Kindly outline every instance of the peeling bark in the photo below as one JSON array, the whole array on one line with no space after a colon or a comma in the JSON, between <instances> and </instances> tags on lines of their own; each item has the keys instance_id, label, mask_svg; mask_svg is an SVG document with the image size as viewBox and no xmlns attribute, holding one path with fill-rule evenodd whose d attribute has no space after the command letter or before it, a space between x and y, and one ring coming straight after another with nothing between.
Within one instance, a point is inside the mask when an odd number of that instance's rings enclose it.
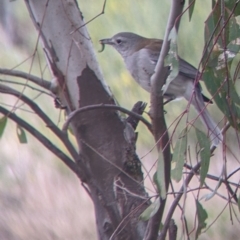
<instances>
[{"instance_id":1,"label":"peeling bark","mask_svg":"<svg viewBox=\"0 0 240 240\"><path fill-rule=\"evenodd\" d=\"M142 184L143 176L141 169L141 164L135 152L135 143L136 137L133 127L126 120L121 118L117 111L102 109L87 111L78 115L70 122L79 147L79 159L77 163L80 168L84 166L85 178L81 180L86 188L95 206L95 210L98 233L101 240L108 239L142 239L146 228L146 224L138 220L139 215L149 204L144 188ZM57 95L67 107L67 112L70 113L79 108L96 104L116 104L112 95L104 81L97 63L89 35L85 26L75 31L79 26L84 25L83 17L75 1L63 1L47 0L43 1L29 0L25 0L28 10L42 42L46 57L54 79L58 84L58 88Z\"/></svg>"}]
</instances>

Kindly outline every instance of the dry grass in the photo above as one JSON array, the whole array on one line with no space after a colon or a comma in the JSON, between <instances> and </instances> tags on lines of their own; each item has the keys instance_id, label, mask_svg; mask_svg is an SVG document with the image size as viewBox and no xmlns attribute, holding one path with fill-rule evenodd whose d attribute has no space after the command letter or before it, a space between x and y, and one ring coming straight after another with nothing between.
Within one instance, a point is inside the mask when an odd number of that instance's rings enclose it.
<instances>
[{"instance_id":1,"label":"dry grass","mask_svg":"<svg viewBox=\"0 0 240 240\"><path fill-rule=\"evenodd\" d=\"M94 217L94 210L90 199L81 186L78 179L55 159L51 154L32 138L28 136L30 143L24 146L10 140L11 136L5 136L1 142L2 149L1 160L0 203L0 239L5 240L24 240L28 239L37 240L51 240L55 239L59 240L96 239L96 231ZM38 155L32 147L35 143L38 149Z\"/></svg>"},{"instance_id":2,"label":"dry grass","mask_svg":"<svg viewBox=\"0 0 240 240\"><path fill-rule=\"evenodd\" d=\"M40 240L54 240L97 239L93 205L89 197L82 188L78 179L47 150L40 145L34 138L28 135L29 144L25 145L19 144L14 131L9 132L14 128L14 123L9 123L5 133L1 141L0 184L0 239L7 240L23 240L27 239ZM240 232L239 223L234 216L232 224L230 219L229 208L227 207L219 219L205 234L201 235L199 239L203 240L216 239L239 239ZM206 202L202 200L201 203L208 212L208 216L207 225L211 224L224 207L227 202L216 196L212 199ZM185 212L190 231L194 229L195 209L195 204L194 200L197 196L197 191L188 194L185 206ZM220 175L222 163L221 150L215 152L215 158L211 160L211 168L210 172L215 175ZM183 222L181 219L181 212L178 208L174 216L178 226L178 236L180 239L183 229ZM155 152L151 152L146 158L142 159L147 169L150 169L154 162L154 158ZM228 163L230 168L235 169L239 164L230 160ZM172 203L173 196L169 196L165 214ZM146 187L153 189L150 181L146 179ZM224 186L218 191L227 196L225 187ZM198 186L197 177L190 187ZM213 189L217 183L212 180L209 184ZM232 180L236 182L240 179L237 173ZM235 206L236 215L240 216L236 205ZM210 192L204 190L201 195ZM193 233L191 239L195 238ZM178 190L181 184L175 189Z\"/></svg>"}]
</instances>

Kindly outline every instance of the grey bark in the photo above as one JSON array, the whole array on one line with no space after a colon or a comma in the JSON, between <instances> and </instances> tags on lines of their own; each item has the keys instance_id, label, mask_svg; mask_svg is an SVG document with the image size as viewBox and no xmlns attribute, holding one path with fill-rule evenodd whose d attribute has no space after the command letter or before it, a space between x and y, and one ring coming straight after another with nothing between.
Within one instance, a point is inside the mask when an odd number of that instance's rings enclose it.
<instances>
[{"instance_id":1,"label":"grey bark","mask_svg":"<svg viewBox=\"0 0 240 240\"><path fill-rule=\"evenodd\" d=\"M142 187L143 176L140 162L135 152L135 141L136 137L133 128L128 122L121 118L117 112L106 109L101 109L96 111L89 111L79 114L76 118L72 120L71 125L78 144L79 152L79 157L76 162L80 168L84 168L85 173L85 177L80 179L88 192L94 204L98 235L100 240L117 239L143 239L146 223L138 220L139 215L149 204L143 185ZM66 1L44 0L40 1L36 0L24 0L28 9L33 22L40 36L47 60L57 87L54 86L55 91L60 98L63 104L67 106L67 112L69 113L79 108L97 104L116 104L112 95L105 83L95 57L90 37L85 26L76 30L79 26L84 25L83 17L76 2L73 0Z\"/></svg>"}]
</instances>

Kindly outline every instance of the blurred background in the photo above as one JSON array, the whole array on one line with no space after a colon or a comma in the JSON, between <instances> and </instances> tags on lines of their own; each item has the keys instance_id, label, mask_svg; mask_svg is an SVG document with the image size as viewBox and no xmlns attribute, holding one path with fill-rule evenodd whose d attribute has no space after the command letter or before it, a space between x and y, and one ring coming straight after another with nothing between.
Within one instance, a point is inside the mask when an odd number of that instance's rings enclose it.
<instances>
[{"instance_id":1,"label":"blurred background","mask_svg":"<svg viewBox=\"0 0 240 240\"><path fill-rule=\"evenodd\" d=\"M95 225L94 210L91 200L85 192L76 176L71 172L50 152L29 134L27 134L28 144L20 144L17 137L15 123L9 121L0 142L0 239L6 240L31 239L37 240L60 239L87 239L92 240L97 238ZM158 1L154 0L150 1L125 0L119 1L114 0L107 2L104 13L87 25L96 53L97 58L105 79L119 104L130 110L134 104L140 100L148 103L147 112L150 106L149 94L138 86L127 71L119 54L107 45L103 52L99 53L101 46L98 41L104 38L108 38L121 31L130 31L146 37L163 38L171 1L167 0ZM18 69L51 81L51 76L46 64L41 45L37 43L37 35L23 1L6 1L0 1L0 68ZM204 22L211 11L211 1L202 0L196 2L192 19L189 23L188 12L182 17L178 39L178 45L179 55L196 67L198 67L204 44ZM228 204L228 200L215 195L213 199L201 202L208 213L207 225L208 231L202 234L198 239L239 239L240 230L239 225L239 212L236 205L233 209ZM138 125L139 139L137 145L137 152L144 166L146 179L145 183L150 195L154 194L151 178L156 169L157 155L153 138L143 124ZM237 135L234 130L229 130L226 136L227 150L218 147L211 159L210 168L210 174L220 176L223 168L223 154L226 154L228 174L239 167L238 154ZM177 209L174 218L178 226L178 240L184 232L183 211L186 216L190 233L196 229L196 223L195 198L200 197L210 192L206 190L200 193L192 191L182 202L184 210ZM193 119L196 115L195 111L191 109L188 116L184 116L176 128L176 120L186 108L187 104L185 100L168 103L166 107L166 120L174 145L177 137L186 124L187 117ZM10 109L17 107L16 113L38 128L59 147L64 148L61 144L27 107L18 103L17 99L0 93L0 104ZM54 108L52 97L20 85L13 85L9 85L22 91L33 99L46 111L54 122L60 126L64 123L64 113ZM84 1L79 0L78 3L86 22L93 18L102 11L104 1L96 1L92 0ZM196 157L195 148L196 142L194 129L188 134L188 142L190 146L189 155L194 163ZM217 123L223 119L221 112L214 106L209 106L209 110ZM0 75L0 81L15 81L32 86L29 82L12 77ZM197 177L189 188L193 189L199 186ZM221 187L218 192L228 198L225 187ZM208 185L213 189L217 186L217 181L209 181ZM239 182L239 172L230 179L234 182ZM201 129L206 130L198 119L195 125ZM170 196L166 213L174 197ZM203 85L204 95L210 95ZM179 189L181 185L174 183L175 189ZM190 238L194 239L195 233ZM222 120L220 127L224 124Z\"/></svg>"}]
</instances>

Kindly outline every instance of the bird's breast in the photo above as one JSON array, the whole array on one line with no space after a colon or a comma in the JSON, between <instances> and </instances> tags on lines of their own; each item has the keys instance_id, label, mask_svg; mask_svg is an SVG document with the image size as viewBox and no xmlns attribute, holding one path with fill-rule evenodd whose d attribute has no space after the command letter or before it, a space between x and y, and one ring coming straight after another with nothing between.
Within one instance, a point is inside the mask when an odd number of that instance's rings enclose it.
<instances>
[{"instance_id":1,"label":"bird's breast","mask_svg":"<svg viewBox=\"0 0 240 240\"><path fill-rule=\"evenodd\" d=\"M141 85L141 87L145 89L146 91L151 92L151 84L150 80L152 75L153 75L155 67L155 64L152 64L150 60L147 55L148 54L144 54L144 51L141 51L141 50L125 58L125 63L127 68L137 83Z\"/></svg>"}]
</instances>

